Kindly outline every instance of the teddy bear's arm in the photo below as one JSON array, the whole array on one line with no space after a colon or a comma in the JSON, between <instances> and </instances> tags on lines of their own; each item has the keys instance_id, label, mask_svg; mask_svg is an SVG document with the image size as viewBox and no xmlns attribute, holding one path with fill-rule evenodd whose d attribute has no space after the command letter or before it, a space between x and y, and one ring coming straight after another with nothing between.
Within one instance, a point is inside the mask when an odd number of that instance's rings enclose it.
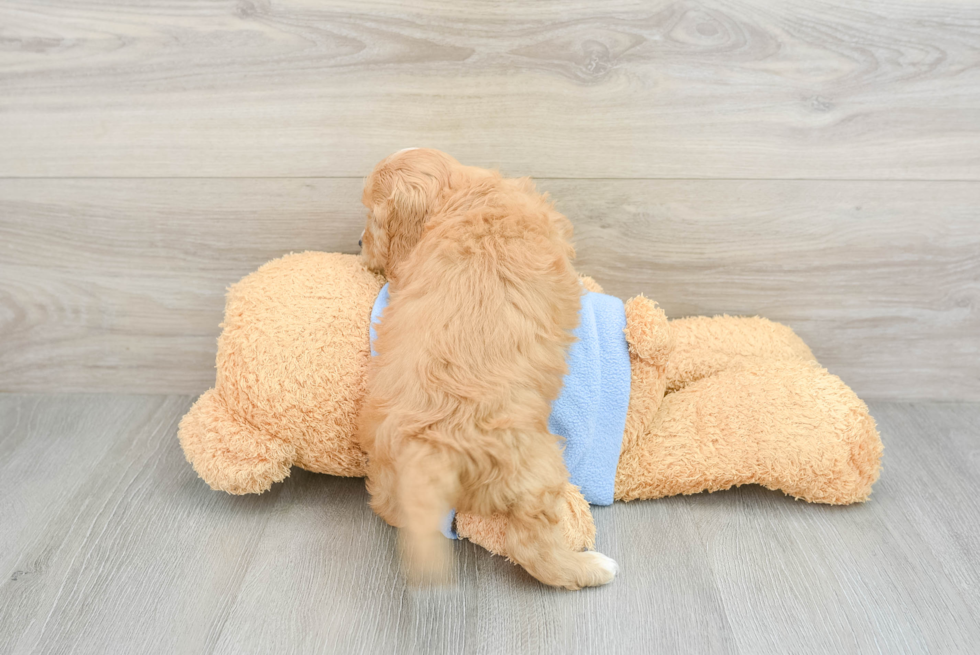
<instances>
[{"instance_id":1,"label":"teddy bear's arm","mask_svg":"<svg viewBox=\"0 0 980 655\"><path fill-rule=\"evenodd\" d=\"M590 292L599 293L603 293L602 287L592 278L584 274L580 274L579 277L581 283L586 290Z\"/></svg>"},{"instance_id":2,"label":"teddy bear's arm","mask_svg":"<svg viewBox=\"0 0 980 655\"><path fill-rule=\"evenodd\" d=\"M235 494L262 493L288 476L296 455L294 446L287 441L261 431L230 409L216 389L211 389L201 396L181 421L178 433L180 442L186 457L200 477L213 489Z\"/></svg>"}]
</instances>

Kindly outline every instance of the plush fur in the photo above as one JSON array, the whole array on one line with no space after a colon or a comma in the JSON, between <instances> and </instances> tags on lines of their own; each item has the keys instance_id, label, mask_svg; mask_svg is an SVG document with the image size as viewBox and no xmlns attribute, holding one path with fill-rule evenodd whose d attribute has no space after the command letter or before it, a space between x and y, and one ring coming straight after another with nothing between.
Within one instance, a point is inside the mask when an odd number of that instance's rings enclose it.
<instances>
[{"instance_id":1,"label":"plush fur","mask_svg":"<svg viewBox=\"0 0 980 655\"><path fill-rule=\"evenodd\" d=\"M376 357L369 363L367 392L357 437L369 456L368 485L373 510L399 530L403 562L410 579L429 582L445 580L450 545L440 532L440 523L451 509L481 515L503 514L508 521L507 549L511 557L542 582L571 589L608 583L615 575L615 563L598 553L576 551L566 544L559 524L568 474L562 459L560 440L547 430L550 406L561 390L572 329L577 325L582 288L572 266L571 225L527 180L509 180L492 171L463 166L444 153L423 148L397 153L380 163L365 184L364 201L369 213L361 254L366 265L388 275L390 300L377 328Z\"/></svg>"},{"instance_id":2,"label":"plush fur","mask_svg":"<svg viewBox=\"0 0 980 655\"><path fill-rule=\"evenodd\" d=\"M804 343L789 329L761 318L697 317L668 321L655 303L641 296L626 303L632 376L630 401L615 490L617 500L655 499L670 495L720 491L743 484L760 484L805 501L843 505L867 500L879 473L883 445L865 404L838 378L819 366ZM179 425L179 439L189 463L211 488L235 494L262 493L287 476L292 466L337 476L366 476L368 460L353 435L365 392L371 306L385 280L366 269L356 256L311 252L290 255L268 263L230 288L218 350L216 386L200 397ZM458 534L500 555L508 556L508 522L500 515L484 516L462 513L455 519ZM573 548L592 547L596 535L588 504L573 486L565 485L561 524L566 541ZM586 278L586 286L600 290Z\"/></svg>"}]
</instances>

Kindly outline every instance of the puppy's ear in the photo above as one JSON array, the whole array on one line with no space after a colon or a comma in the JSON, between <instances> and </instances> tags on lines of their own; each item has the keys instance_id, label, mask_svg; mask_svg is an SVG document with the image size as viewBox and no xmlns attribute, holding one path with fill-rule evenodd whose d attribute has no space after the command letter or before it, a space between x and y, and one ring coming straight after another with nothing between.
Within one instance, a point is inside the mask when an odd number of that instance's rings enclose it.
<instances>
[{"instance_id":1,"label":"puppy's ear","mask_svg":"<svg viewBox=\"0 0 980 655\"><path fill-rule=\"evenodd\" d=\"M423 233L429 199L427 190L421 185L403 183L395 186L387 198L378 209L383 214L383 218L379 216L388 239L385 266L387 277L393 277L399 263L405 260L420 240Z\"/></svg>"}]
</instances>

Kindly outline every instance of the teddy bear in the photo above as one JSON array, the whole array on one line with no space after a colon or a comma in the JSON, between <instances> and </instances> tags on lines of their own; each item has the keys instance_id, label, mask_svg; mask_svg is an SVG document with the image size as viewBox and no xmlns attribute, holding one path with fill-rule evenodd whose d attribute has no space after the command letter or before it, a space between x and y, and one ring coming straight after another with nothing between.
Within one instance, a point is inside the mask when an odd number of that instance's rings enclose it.
<instances>
[{"instance_id":1,"label":"teddy bear","mask_svg":"<svg viewBox=\"0 0 980 655\"><path fill-rule=\"evenodd\" d=\"M758 317L694 317L669 320L655 302L641 295L622 304L629 365L629 388L618 458L608 485L616 502L719 491L743 484L758 484L811 503L844 504L866 501L879 474L883 444L865 404L841 380L820 366L805 343L787 327ZM180 423L178 437L187 459L209 487L233 494L262 493L288 476L292 466L330 475L364 477L367 458L355 439L355 425L365 390L366 365L371 355L371 317L385 278L366 269L355 255L306 251L271 261L229 288L217 355L215 387L202 394ZM589 506L579 487L569 482L564 495L568 503L561 522L567 542L577 548L593 548L596 533ZM460 514L453 520L452 533L506 557L506 518ZM601 294L601 288L588 277L581 278L587 291Z\"/></svg>"}]
</instances>

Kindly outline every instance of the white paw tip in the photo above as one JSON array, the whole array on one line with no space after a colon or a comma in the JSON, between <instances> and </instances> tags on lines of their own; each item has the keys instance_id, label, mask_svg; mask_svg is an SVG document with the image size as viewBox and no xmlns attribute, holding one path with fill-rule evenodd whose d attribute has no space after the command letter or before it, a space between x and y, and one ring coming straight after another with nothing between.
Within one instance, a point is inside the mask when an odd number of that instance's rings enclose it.
<instances>
[{"instance_id":1,"label":"white paw tip","mask_svg":"<svg viewBox=\"0 0 980 655\"><path fill-rule=\"evenodd\" d=\"M615 576L619 571L619 567L617 562L611 558L599 552L591 552L592 557L598 561L596 562L612 576Z\"/></svg>"}]
</instances>

